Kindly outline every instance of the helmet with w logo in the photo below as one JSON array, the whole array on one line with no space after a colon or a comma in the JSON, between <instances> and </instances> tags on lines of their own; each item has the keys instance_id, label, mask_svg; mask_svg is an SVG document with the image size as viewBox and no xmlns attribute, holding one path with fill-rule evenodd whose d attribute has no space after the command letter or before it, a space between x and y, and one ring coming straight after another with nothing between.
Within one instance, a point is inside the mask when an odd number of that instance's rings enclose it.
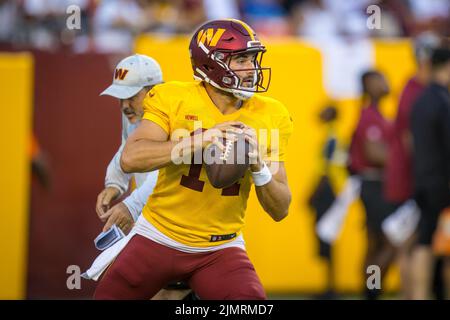
<instances>
[{"instance_id":1,"label":"helmet with w logo","mask_svg":"<svg viewBox=\"0 0 450 320\"><path fill-rule=\"evenodd\" d=\"M270 83L271 69L261 67L262 57L266 49L258 39L254 31L246 24L240 20L230 19L224 19L222 20L213 20L206 23L199 27L192 37L189 47L194 77L199 80L203 80L217 88L232 93L237 97L241 99L246 99L252 96L256 92L266 92ZM255 54L255 58L253 61L253 68L249 69L230 69L230 62L233 56L240 55L249 53ZM243 80L235 73L241 71L253 71L253 86L242 86Z\"/></svg>"}]
</instances>

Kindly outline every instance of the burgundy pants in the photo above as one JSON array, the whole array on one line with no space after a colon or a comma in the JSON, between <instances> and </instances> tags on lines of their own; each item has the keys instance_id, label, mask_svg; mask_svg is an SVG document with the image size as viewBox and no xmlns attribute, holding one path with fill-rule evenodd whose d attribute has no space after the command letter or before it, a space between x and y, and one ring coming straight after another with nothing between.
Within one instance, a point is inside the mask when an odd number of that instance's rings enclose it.
<instances>
[{"instance_id":1,"label":"burgundy pants","mask_svg":"<svg viewBox=\"0 0 450 320\"><path fill-rule=\"evenodd\" d=\"M94 295L94 299L150 299L162 288L169 283L175 281L186 281L197 295L202 299L212 299L216 300L231 299L237 300L252 299L266 299L265 292L252 264L244 250L234 247L206 253L186 253L163 246L140 235L135 235L129 242L106 272L97 287Z\"/></svg>"}]
</instances>

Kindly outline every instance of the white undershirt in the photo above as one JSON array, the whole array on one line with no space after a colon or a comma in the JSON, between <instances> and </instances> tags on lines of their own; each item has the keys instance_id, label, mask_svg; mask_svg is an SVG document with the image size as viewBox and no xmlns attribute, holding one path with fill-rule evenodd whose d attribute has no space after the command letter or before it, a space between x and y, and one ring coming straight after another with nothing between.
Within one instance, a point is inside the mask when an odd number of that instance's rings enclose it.
<instances>
[{"instance_id":1,"label":"white undershirt","mask_svg":"<svg viewBox=\"0 0 450 320\"><path fill-rule=\"evenodd\" d=\"M168 237L162 233L155 227L142 215L140 215L133 229L134 232L151 240L155 242L173 249L188 253L194 253L209 252L227 248L232 247L236 247L240 248L245 251L245 242L241 234L231 241L220 245L207 247L192 247L178 242Z\"/></svg>"}]
</instances>

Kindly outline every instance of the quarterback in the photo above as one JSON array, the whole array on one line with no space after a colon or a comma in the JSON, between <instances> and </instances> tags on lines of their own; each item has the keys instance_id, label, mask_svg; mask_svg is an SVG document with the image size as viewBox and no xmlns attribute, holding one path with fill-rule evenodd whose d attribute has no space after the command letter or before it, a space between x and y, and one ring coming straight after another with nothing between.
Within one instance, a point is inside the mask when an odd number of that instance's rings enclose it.
<instances>
[{"instance_id":1,"label":"quarterback","mask_svg":"<svg viewBox=\"0 0 450 320\"><path fill-rule=\"evenodd\" d=\"M120 159L121 168L126 172L145 172L159 169L157 183L132 231L135 234L104 275L95 292L95 299L148 299L168 283L174 281L186 281L201 299L266 299L264 289L246 253L242 230L248 197L253 183L260 205L277 222L287 217L291 197L284 165L287 143L292 131L292 121L286 108L279 101L255 94L267 91L270 81L270 69L261 66L265 48L248 25L238 19L210 20L193 34L189 47L195 82L169 82L155 86L144 99L144 113L142 123L128 138ZM224 148L218 139L221 133L243 135L252 147L248 155L253 160L246 174L234 184L222 189L213 188L201 163L182 163L173 158L174 148L181 150L179 157L194 155L212 144ZM277 131L276 139L262 139L261 131ZM175 137L181 128L190 132L191 136ZM196 130L200 122L202 130Z\"/></svg>"}]
</instances>

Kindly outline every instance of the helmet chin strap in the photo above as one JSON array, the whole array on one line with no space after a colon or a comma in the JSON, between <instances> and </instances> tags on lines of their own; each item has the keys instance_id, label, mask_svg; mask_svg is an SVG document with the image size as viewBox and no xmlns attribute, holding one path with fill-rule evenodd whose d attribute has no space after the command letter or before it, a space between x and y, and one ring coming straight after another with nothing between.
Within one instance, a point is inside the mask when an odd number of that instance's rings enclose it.
<instances>
[{"instance_id":1,"label":"helmet chin strap","mask_svg":"<svg viewBox=\"0 0 450 320\"><path fill-rule=\"evenodd\" d=\"M235 89L231 89L232 94L237 98L241 100L246 100L250 98L254 95L254 92L246 91Z\"/></svg>"},{"instance_id":2,"label":"helmet chin strap","mask_svg":"<svg viewBox=\"0 0 450 320\"><path fill-rule=\"evenodd\" d=\"M234 97L238 98L240 100L247 100L253 96L254 94L254 92L236 89L232 89L220 87L219 85L209 79L208 80L210 81L206 81L218 89L227 92L232 93Z\"/></svg>"},{"instance_id":3,"label":"helmet chin strap","mask_svg":"<svg viewBox=\"0 0 450 320\"><path fill-rule=\"evenodd\" d=\"M254 95L254 92L236 89L230 89L233 91L231 91L235 97L241 100L246 100L250 98ZM257 82L257 74L255 70L253 77L253 87L255 87Z\"/></svg>"}]
</instances>

